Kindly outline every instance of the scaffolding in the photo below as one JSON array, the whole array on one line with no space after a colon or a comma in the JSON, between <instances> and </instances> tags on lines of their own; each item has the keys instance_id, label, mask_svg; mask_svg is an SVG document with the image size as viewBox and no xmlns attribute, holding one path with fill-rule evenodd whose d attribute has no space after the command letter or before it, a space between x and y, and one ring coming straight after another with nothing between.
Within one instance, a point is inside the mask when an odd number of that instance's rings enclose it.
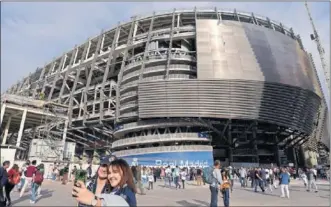
<instances>
[{"instance_id":1,"label":"scaffolding","mask_svg":"<svg viewBox=\"0 0 331 207\"><path fill-rule=\"evenodd\" d=\"M38 100L23 96L8 94L3 94L1 98L1 126L4 122L5 128L2 132L2 146L6 145L7 141L7 137L10 132L14 136L18 127L19 129L16 141L10 140L18 149L21 145L25 145L25 152L29 150L29 154L32 154L39 159L46 160L50 157L54 160L63 160L63 151L65 139L65 133L62 133L62 140L55 136L57 129L62 128L62 129L66 128L68 108L68 106L49 101L44 101L41 94ZM23 157L19 151L15 157ZM33 141L24 139L31 137ZM24 144L30 145L28 147ZM18 116L22 114L22 117ZM36 142L33 140L39 140Z\"/></svg>"}]
</instances>

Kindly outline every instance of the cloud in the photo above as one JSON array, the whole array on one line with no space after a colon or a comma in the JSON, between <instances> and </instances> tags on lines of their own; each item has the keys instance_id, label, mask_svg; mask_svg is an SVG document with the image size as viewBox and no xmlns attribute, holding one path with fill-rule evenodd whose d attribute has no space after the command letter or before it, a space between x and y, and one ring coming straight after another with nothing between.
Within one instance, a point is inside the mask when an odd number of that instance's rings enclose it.
<instances>
[{"instance_id":1,"label":"cloud","mask_svg":"<svg viewBox=\"0 0 331 207\"><path fill-rule=\"evenodd\" d=\"M81 44L89 37L94 36L99 34L101 29L109 29L115 26L118 21L129 21L130 17L137 14L151 14L153 10L171 10L175 7L192 9L196 6L199 8L220 8L237 9L237 11L254 12L256 15L267 16L271 19L282 23L288 27L293 27L295 33L301 35L305 48L313 54L315 62L319 70L320 77L323 76L319 56L314 42L310 40L309 36L312 30L303 2L262 3L214 2L139 2L135 3L129 2L118 3L112 2L94 3L94 2L66 3L56 3L52 2L44 3L40 3L4 2L1 8L1 25L2 29L1 42L1 53L2 57L1 66L1 91L3 92L13 84L20 80L38 67L42 67L46 62L50 62L55 57L59 56L73 48L75 44ZM330 10L329 3L325 2L310 2L310 6L312 14L326 52L326 56L329 64L330 50L329 51L330 39ZM321 81L325 84L324 79Z\"/></svg>"}]
</instances>

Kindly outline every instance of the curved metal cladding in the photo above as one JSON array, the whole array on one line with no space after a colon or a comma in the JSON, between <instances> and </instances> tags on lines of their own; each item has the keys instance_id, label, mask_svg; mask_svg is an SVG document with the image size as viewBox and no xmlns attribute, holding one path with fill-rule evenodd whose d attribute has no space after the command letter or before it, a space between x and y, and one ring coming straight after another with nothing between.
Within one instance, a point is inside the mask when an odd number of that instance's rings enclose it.
<instances>
[{"instance_id":1,"label":"curved metal cladding","mask_svg":"<svg viewBox=\"0 0 331 207\"><path fill-rule=\"evenodd\" d=\"M189 135L181 132L188 126L178 124L175 130L157 124L144 126L143 121L156 119L171 123L172 118L198 117L222 119L251 120L278 125L308 135L312 132L320 103L321 93L316 75L309 64L309 60L299 41L292 31L267 19L258 19L253 16L227 12L223 13L215 12L216 18L208 18L202 14L203 18L199 19L197 13L187 12L163 14L161 18L166 27L162 29L163 33L155 38L156 30L153 26L154 17L151 18L151 25L146 44L142 51L129 58L119 77L118 106L119 130L114 132L115 138L124 139L113 142L113 148L116 154L127 159L131 162L135 159L156 161L158 157L170 156L173 161L174 152L162 146L167 143L175 147L178 143L190 146L192 150L183 150L193 152L205 151L209 153L202 155L201 160L208 160L212 153L212 148L208 139L195 140L201 136L196 130ZM182 160L187 160L191 163L193 158L184 153L176 155ZM183 151L182 147L171 149L178 153ZM193 21L181 26L180 21ZM182 133L180 139L173 134ZM200 127L201 132L209 127ZM171 138L167 139L167 133ZM131 147L136 144L136 148Z\"/></svg>"},{"instance_id":2,"label":"curved metal cladding","mask_svg":"<svg viewBox=\"0 0 331 207\"><path fill-rule=\"evenodd\" d=\"M197 40L198 80L193 80L146 82L139 84L139 118L169 117L204 117L257 120L276 124L294 129L307 134L311 134L320 103L319 88L314 84L316 77L310 65L306 54L295 40L278 32L252 24L226 21L218 25L218 20L197 20Z\"/></svg>"}]
</instances>

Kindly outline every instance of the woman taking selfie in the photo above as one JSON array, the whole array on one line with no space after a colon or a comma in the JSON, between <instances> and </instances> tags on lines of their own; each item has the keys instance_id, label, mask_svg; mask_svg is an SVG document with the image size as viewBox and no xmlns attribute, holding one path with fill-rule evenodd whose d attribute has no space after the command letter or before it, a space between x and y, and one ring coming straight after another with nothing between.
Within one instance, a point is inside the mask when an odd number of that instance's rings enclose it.
<instances>
[{"instance_id":1,"label":"woman taking selfie","mask_svg":"<svg viewBox=\"0 0 331 207\"><path fill-rule=\"evenodd\" d=\"M134 185L132 172L128 164L125 160L121 159L116 159L110 163L108 170L108 179L111 186L111 190L110 194L104 194L98 195L88 190L83 182L79 181L77 182L77 186L73 188L73 192L72 193L76 200L81 203L86 205L97 206L125 206L136 207L136 190Z\"/></svg>"}]
</instances>

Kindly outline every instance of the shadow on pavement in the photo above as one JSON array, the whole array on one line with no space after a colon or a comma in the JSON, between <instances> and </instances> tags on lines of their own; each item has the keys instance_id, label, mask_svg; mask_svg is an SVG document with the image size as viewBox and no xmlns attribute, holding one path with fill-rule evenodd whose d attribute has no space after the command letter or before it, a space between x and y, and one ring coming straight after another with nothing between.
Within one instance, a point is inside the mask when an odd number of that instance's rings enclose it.
<instances>
[{"instance_id":1,"label":"shadow on pavement","mask_svg":"<svg viewBox=\"0 0 331 207\"><path fill-rule=\"evenodd\" d=\"M45 190L47 191L41 193L41 196L35 201L38 202L43 199L47 198L52 197L52 192L54 191L49 191Z\"/></svg>"},{"instance_id":2,"label":"shadow on pavement","mask_svg":"<svg viewBox=\"0 0 331 207\"><path fill-rule=\"evenodd\" d=\"M201 206L201 205L194 203L189 202L185 200L180 200L182 201L176 201L176 203L182 206L189 207L197 207Z\"/></svg>"},{"instance_id":3,"label":"shadow on pavement","mask_svg":"<svg viewBox=\"0 0 331 207\"><path fill-rule=\"evenodd\" d=\"M37 200L37 202L42 199L45 198L51 197L52 196L52 192L54 192L53 190L49 191L50 190L41 190L41 197L37 198L36 202ZM30 193L29 193L25 195L16 200L12 201L12 205L14 205L26 200L30 200Z\"/></svg>"},{"instance_id":4,"label":"shadow on pavement","mask_svg":"<svg viewBox=\"0 0 331 207\"><path fill-rule=\"evenodd\" d=\"M241 189L255 194L261 194L262 195L276 197L280 197L280 195L272 194L271 194L268 192L263 193L262 191L255 192L253 189Z\"/></svg>"},{"instance_id":5,"label":"shadow on pavement","mask_svg":"<svg viewBox=\"0 0 331 207\"><path fill-rule=\"evenodd\" d=\"M194 201L201 204L205 206L209 206L211 205L207 202L194 199L193 198Z\"/></svg>"},{"instance_id":6,"label":"shadow on pavement","mask_svg":"<svg viewBox=\"0 0 331 207\"><path fill-rule=\"evenodd\" d=\"M165 185L167 186L163 185L157 185L160 187L164 188L175 189L175 186L171 186Z\"/></svg>"}]
</instances>

